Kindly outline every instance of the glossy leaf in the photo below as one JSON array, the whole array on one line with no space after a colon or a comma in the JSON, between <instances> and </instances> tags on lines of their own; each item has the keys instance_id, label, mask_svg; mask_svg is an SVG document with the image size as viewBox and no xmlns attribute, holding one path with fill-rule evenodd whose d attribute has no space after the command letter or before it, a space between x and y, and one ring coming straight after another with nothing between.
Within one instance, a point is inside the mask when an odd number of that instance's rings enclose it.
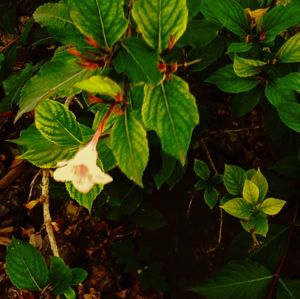
<instances>
[{"instance_id":1,"label":"glossy leaf","mask_svg":"<svg viewBox=\"0 0 300 299\"><path fill-rule=\"evenodd\" d=\"M266 214L269 215L274 215L278 214L286 203L286 201L274 198L268 198L264 200L260 207L260 210Z\"/></svg>"},{"instance_id":2,"label":"glossy leaf","mask_svg":"<svg viewBox=\"0 0 300 299\"><path fill-rule=\"evenodd\" d=\"M134 114L126 112L123 116L120 116L114 125L111 135L111 147L114 155L119 167L126 176L140 186L143 187L142 177L148 161L149 151L148 146L148 142L146 136L146 131L140 121L136 118Z\"/></svg>"},{"instance_id":3,"label":"glossy leaf","mask_svg":"<svg viewBox=\"0 0 300 299\"><path fill-rule=\"evenodd\" d=\"M212 186L208 186L204 191L204 199L206 204L212 209L216 206L218 200L219 192L217 189Z\"/></svg>"},{"instance_id":4,"label":"glossy leaf","mask_svg":"<svg viewBox=\"0 0 300 299\"><path fill-rule=\"evenodd\" d=\"M119 94L123 94L123 92L120 86L110 78L102 76L93 76L85 80L78 82L75 86L81 89L91 93L97 93L103 95L109 96L114 98L115 96Z\"/></svg>"},{"instance_id":5,"label":"glossy leaf","mask_svg":"<svg viewBox=\"0 0 300 299\"><path fill-rule=\"evenodd\" d=\"M208 299L232 299L230 298L239 299L243 299L264 298L273 276L266 268L250 261L250 260L240 260L238 261L232 261L227 264L211 278L199 285L192 288L191 290L196 292L204 296Z\"/></svg>"},{"instance_id":6,"label":"glossy leaf","mask_svg":"<svg viewBox=\"0 0 300 299\"><path fill-rule=\"evenodd\" d=\"M101 192L103 190L103 186L98 184L93 187L88 193L81 193L75 188L71 182L66 182L65 186L71 198L73 199L79 204L87 209L88 209L89 212L91 212L93 203L94 201Z\"/></svg>"},{"instance_id":7,"label":"glossy leaf","mask_svg":"<svg viewBox=\"0 0 300 299\"><path fill-rule=\"evenodd\" d=\"M20 289L24 289L34 291L42 291L46 285L48 280L48 269L45 260L39 251L34 247L28 243L15 239L14 238L7 248L6 265L6 271L13 285Z\"/></svg>"},{"instance_id":8,"label":"glossy leaf","mask_svg":"<svg viewBox=\"0 0 300 299\"><path fill-rule=\"evenodd\" d=\"M160 53L165 49L168 48L170 39L171 39L172 47L182 35L186 29L188 18L188 10L185 0L139 0L134 2L132 13L133 18L137 25L138 30L142 35L147 44Z\"/></svg>"},{"instance_id":9,"label":"glossy leaf","mask_svg":"<svg viewBox=\"0 0 300 299\"><path fill-rule=\"evenodd\" d=\"M252 89L256 86L257 86L259 82L258 80L239 77L235 74L232 63L223 67L222 67L215 72L206 79L206 82L214 84L221 90L228 93L239 93L248 91Z\"/></svg>"},{"instance_id":10,"label":"glossy leaf","mask_svg":"<svg viewBox=\"0 0 300 299\"><path fill-rule=\"evenodd\" d=\"M82 34L78 31L70 17L70 10L66 2L61 1L58 3L47 3L43 5L38 7L38 8L33 15L35 21L39 23L42 27L46 27L51 36L60 42L67 45L78 45L84 43L84 38Z\"/></svg>"},{"instance_id":11,"label":"glossy leaf","mask_svg":"<svg viewBox=\"0 0 300 299\"><path fill-rule=\"evenodd\" d=\"M268 43L273 41L278 34L292 26L297 25L300 21L300 8L299 4L295 3L295 4L292 3L285 6L276 6L269 11L263 16L261 21L258 25L258 31L266 37L263 40L264 43Z\"/></svg>"},{"instance_id":12,"label":"glossy leaf","mask_svg":"<svg viewBox=\"0 0 300 299\"><path fill-rule=\"evenodd\" d=\"M223 179L224 185L227 191L232 195L242 195L242 192L244 184L246 177L244 170L237 166L231 165L225 165L225 167Z\"/></svg>"},{"instance_id":13,"label":"glossy leaf","mask_svg":"<svg viewBox=\"0 0 300 299\"><path fill-rule=\"evenodd\" d=\"M49 281L51 285L51 287L52 293L56 295L64 293L71 285L72 281L72 273L71 268L67 266L61 258L52 255L51 259L51 263L49 273Z\"/></svg>"},{"instance_id":14,"label":"glossy leaf","mask_svg":"<svg viewBox=\"0 0 300 299\"><path fill-rule=\"evenodd\" d=\"M229 214L240 219L242 219L249 220L253 212L251 208L247 202L242 198L234 198L236 199L232 199L226 202L224 205L220 206L223 209Z\"/></svg>"},{"instance_id":15,"label":"glossy leaf","mask_svg":"<svg viewBox=\"0 0 300 299\"><path fill-rule=\"evenodd\" d=\"M204 3L207 4L213 14L219 21L222 24L229 30L239 36L243 38L247 34L248 26L248 22L243 8L237 1L225 0L215 0L212 6L210 0L205 0Z\"/></svg>"},{"instance_id":16,"label":"glossy leaf","mask_svg":"<svg viewBox=\"0 0 300 299\"><path fill-rule=\"evenodd\" d=\"M281 120L286 126L295 131L299 133L300 133L300 104L298 103L289 102L279 105L277 108L278 113Z\"/></svg>"},{"instance_id":17,"label":"glossy leaf","mask_svg":"<svg viewBox=\"0 0 300 299\"><path fill-rule=\"evenodd\" d=\"M298 33L293 36L286 42L285 42L279 50L276 55L279 58L277 58L280 63L291 63L300 62L300 33Z\"/></svg>"},{"instance_id":18,"label":"glossy leaf","mask_svg":"<svg viewBox=\"0 0 300 299\"><path fill-rule=\"evenodd\" d=\"M122 36L127 29L128 23L125 17L123 8L124 2L123 0L83 0L79 1L75 0L69 0L71 18L81 33L87 37L92 38L98 43L98 45L107 49L111 48Z\"/></svg>"},{"instance_id":19,"label":"glossy leaf","mask_svg":"<svg viewBox=\"0 0 300 299\"><path fill-rule=\"evenodd\" d=\"M35 110L35 125L39 132L48 140L56 144L65 146L69 145L70 146L79 145L82 139L82 135L80 127L76 120L75 115L64 105L58 102L50 100L45 100L39 104Z\"/></svg>"},{"instance_id":20,"label":"glossy leaf","mask_svg":"<svg viewBox=\"0 0 300 299\"><path fill-rule=\"evenodd\" d=\"M34 109L39 102L51 96L56 95L61 97L74 95L80 91L74 87L74 84L92 75L93 71L83 68L77 64L77 59L65 51L57 51L51 61L45 64L40 68L39 72L35 75L26 83L21 92L21 96L18 113L16 117L16 121L25 113Z\"/></svg>"},{"instance_id":21,"label":"glossy leaf","mask_svg":"<svg viewBox=\"0 0 300 299\"><path fill-rule=\"evenodd\" d=\"M189 92L188 85L184 80L174 75L171 80L165 81L159 85L154 87L149 85L145 85L145 96L142 111L142 116L147 129L155 131L159 137L164 151L178 159L183 166L185 164L186 154L190 143L192 131L199 121L199 117L195 99L191 93Z\"/></svg>"},{"instance_id":22,"label":"glossy leaf","mask_svg":"<svg viewBox=\"0 0 300 299\"><path fill-rule=\"evenodd\" d=\"M195 159L194 164L194 171L197 175L199 177L204 180L208 180L210 176L210 170L208 166L205 162L201 161L202 160Z\"/></svg>"},{"instance_id":23,"label":"glossy leaf","mask_svg":"<svg viewBox=\"0 0 300 299\"><path fill-rule=\"evenodd\" d=\"M140 81L155 84L159 82L162 78L162 75L158 69L159 56L157 52L148 47L141 39L135 38L126 38L121 44L121 48L120 52L113 62L116 70L119 74L123 72L127 74L129 78L132 82L138 82Z\"/></svg>"},{"instance_id":24,"label":"glossy leaf","mask_svg":"<svg viewBox=\"0 0 300 299\"><path fill-rule=\"evenodd\" d=\"M261 71L261 68L259 68L263 66L267 63L258 60L248 59L240 57L236 55L235 54L233 65L234 72L240 77L248 77L253 76L257 74Z\"/></svg>"},{"instance_id":25,"label":"glossy leaf","mask_svg":"<svg viewBox=\"0 0 300 299\"><path fill-rule=\"evenodd\" d=\"M268 191L268 183L266 179L261 172L259 168L258 168L257 172L254 174L250 180L258 187L259 191L259 201L260 201L264 199Z\"/></svg>"},{"instance_id":26,"label":"glossy leaf","mask_svg":"<svg viewBox=\"0 0 300 299\"><path fill-rule=\"evenodd\" d=\"M65 290L63 294L66 299L76 299L76 293L70 286L69 288Z\"/></svg>"},{"instance_id":27,"label":"glossy leaf","mask_svg":"<svg viewBox=\"0 0 300 299\"><path fill-rule=\"evenodd\" d=\"M259 190L257 185L251 181L247 179L246 179L244 183L242 194L243 194L243 198L251 205L255 205L257 202L259 198Z\"/></svg>"}]
</instances>

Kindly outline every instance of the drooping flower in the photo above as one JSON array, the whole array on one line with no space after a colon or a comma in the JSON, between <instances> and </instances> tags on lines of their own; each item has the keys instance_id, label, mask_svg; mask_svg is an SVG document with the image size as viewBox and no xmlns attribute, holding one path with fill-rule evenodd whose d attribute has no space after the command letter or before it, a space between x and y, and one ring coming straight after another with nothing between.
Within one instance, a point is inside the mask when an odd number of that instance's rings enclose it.
<instances>
[{"instance_id":1,"label":"drooping flower","mask_svg":"<svg viewBox=\"0 0 300 299\"><path fill-rule=\"evenodd\" d=\"M89 143L80 149L78 151L72 159L65 161L61 161L57 163L58 168L54 171L53 176L54 180L61 182L71 181L74 186L79 192L84 193L88 193L92 189L95 184L101 184L103 185L109 183L113 180L111 176L103 172L97 164L97 160L98 154L96 147L97 142L99 138L93 138Z\"/></svg>"}]
</instances>

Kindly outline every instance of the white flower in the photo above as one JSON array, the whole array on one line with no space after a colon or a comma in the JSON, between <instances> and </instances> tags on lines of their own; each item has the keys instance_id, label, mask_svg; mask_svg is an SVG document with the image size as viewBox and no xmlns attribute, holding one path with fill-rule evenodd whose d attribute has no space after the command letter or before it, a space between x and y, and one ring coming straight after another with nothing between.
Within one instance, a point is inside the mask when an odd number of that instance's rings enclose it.
<instances>
[{"instance_id":1,"label":"white flower","mask_svg":"<svg viewBox=\"0 0 300 299\"><path fill-rule=\"evenodd\" d=\"M67 161L61 161L57 163L58 168L54 171L53 176L55 180L60 182L71 181L77 190L82 193L88 193L92 189L95 184L99 184L103 185L109 183L113 180L111 176L103 172L97 164L97 160L98 154L96 148L96 143L94 138L87 145L80 149L78 151L73 158Z\"/></svg>"}]
</instances>

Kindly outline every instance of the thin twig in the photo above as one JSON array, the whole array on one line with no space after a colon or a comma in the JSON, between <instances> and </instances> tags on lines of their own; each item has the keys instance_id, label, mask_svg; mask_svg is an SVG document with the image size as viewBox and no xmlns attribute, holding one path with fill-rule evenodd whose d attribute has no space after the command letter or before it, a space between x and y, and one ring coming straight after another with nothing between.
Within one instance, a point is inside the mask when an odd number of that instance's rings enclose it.
<instances>
[{"instance_id":1,"label":"thin twig","mask_svg":"<svg viewBox=\"0 0 300 299\"><path fill-rule=\"evenodd\" d=\"M295 230L297 217L298 215L299 209L299 205L297 201L296 200L296 205L292 221L290 224L289 229L288 240L286 244L285 249L282 255L276 270L273 276L272 282L267 295L266 299L273 299L276 289L276 287L280 278L280 275L283 269L288 253L291 243L293 235Z\"/></svg>"},{"instance_id":2,"label":"thin twig","mask_svg":"<svg viewBox=\"0 0 300 299\"><path fill-rule=\"evenodd\" d=\"M49 240L51 249L53 253L53 255L59 257L59 253L57 245L55 238L53 229L52 225L52 221L50 212L49 195L49 170L42 170L42 189L41 200L43 203L43 209L44 223Z\"/></svg>"},{"instance_id":3,"label":"thin twig","mask_svg":"<svg viewBox=\"0 0 300 299\"><path fill-rule=\"evenodd\" d=\"M264 128L260 126L255 126L253 127L245 128L235 129L231 129L216 131L208 131L207 134L209 135L213 135L223 133L230 134L241 133L246 132L260 130Z\"/></svg>"},{"instance_id":4,"label":"thin twig","mask_svg":"<svg viewBox=\"0 0 300 299\"><path fill-rule=\"evenodd\" d=\"M216 250L220 245L222 241L223 223L223 209L219 207L219 227L217 244L215 247L211 248L206 252L209 253L210 253ZM213 160L209 152L205 142L202 140L200 140L200 144L202 148L215 175L218 175L218 172Z\"/></svg>"},{"instance_id":5,"label":"thin twig","mask_svg":"<svg viewBox=\"0 0 300 299\"><path fill-rule=\"evenodd\" d=\"M0 48L0 53L2 53L14 44L19 38L20 37L18 37L14 39L9 42L4 46Z\"/></svg>"}]
</instances>

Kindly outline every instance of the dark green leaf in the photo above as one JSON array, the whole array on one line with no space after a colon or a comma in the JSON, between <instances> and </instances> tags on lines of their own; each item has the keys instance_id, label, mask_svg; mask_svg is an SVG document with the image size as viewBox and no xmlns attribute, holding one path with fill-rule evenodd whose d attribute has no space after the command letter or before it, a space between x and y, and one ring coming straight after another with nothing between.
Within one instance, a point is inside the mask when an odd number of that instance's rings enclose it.
<instances>
[{"instance_id":1,"label":"dark green leaf","mask_svg":"<svg viewBox=\"0 0 300 299\"><path fill-rule=\"evenodd\" d=\"M234 42L229 45L226 53L228 54L233 53L241 53L248 52L253 46L253 44L252 43L240 42Z\"/></svg>"},{"instance_id":2,"label":"dark green leaf","mask_svg":"<svg viewBox=\"0 0 300 299\"><path fill-rule=\"evenodd\" d=\"M6 271L13 285L20 289L24 289L34 291L42 291L46 284L48 280L48 269L45 260L41 254L38 250L28 243L15 239L14 238L7 248L6 265Z\"/></svg>"},{"instance_id":3,"label":"dark green leaf","mask_svg":"<svg viewBox=\"0 0 300 299\"><path fill-rule=\"evenodd\" d=\"M202 160L195 159L194 164L194 171L197 175L199 177L203 180L208 180L210 176L211 173L208 166L205 162L201 161Z\"/></svg>"},{"instance_id":4,"label":"dark green leaf","mask_svg":"<svg viewBox=\"0 0 300 299\"><path fill-rule=\"evenodd\" d=\"M232 261L226 265L209 280L195 287L190 289L208 298L206 299L243 299L264 298L273 276L269 271L262 266L259 265L250 261L245 260L243 261Z\"/></svg>"},{"instance_id":5,"label":"dark green leaf","mask_svg":"<svg viewBox=\"0 0 300 299\"><path fill-rule=\"evenodd\" d=\"M189 19L191 19L195 16L200 12L201 2L202 1L196 0L187 0L188 14Z\"/></svg>"},{"instance_id":6,"label":"dark green leaf","mask_svg":"<svg viewBox=\"0 0 300 299\"><path fill-rule=\"evenodd\" d=\"M212 209L216 206L218 200L219 192L217 189L211 186L208 186L204 191L204 199L206 204Z\"/></svg>"},{"instance_id":7,"label":"dark green leaf","mask_svg":"<svg viewBox=\"0 0 300 299\"><path fill-rule=\"evenodd\" d=\"M206 82L214 84L221 90L225 92L232 93L239 93L248 91L252 89L256 86L258 85L259 81L255 79L238 77L235 73L233 69L233 64L228 64L230 65L226 65L215 72L206 79Z\"/></svg>"},{"instance_id":8,"label":"dark green leaf","mask_svg":"<svg viewBox=\"0 0 300 299\"><path fill-rule=\"evenodd\" d=\"M153 50L146 45L141 39L137 38L126 38L121 44L121 48L120 52L113 62L116 70L119 73L125 72L129 78L133 82L137 82L141 81L154 84L158 83L162 79L162 75L158 69L157 64L158 66L159 57L158 53Z\"/></svg>"},{"instance_id":9,"label":"dark green leaf","mask_svg":"<svg viewBox=\"0 0 300 299\"><path fill-rule=\"evenodd\" d=\"M291 178L299 178L300 176L300 163L297 158L296 156L286 156L276 162L273 166L272 169L279 173L279 174L284 175Z\"/></svg>"},{"instance_id":10,"label":"dark green leaf","mask_svg":"<svg viewBox=\"0 0 300 299\"><path fill-rule=\"evenodd\" d=\"M264 236L264 238L267 234L269 229L268 224L268 220L267 215L261 212L251 215L253 216L249 220L243 221L245 220L241 220L241 223L243 227L247 232L252 233L253 233Z\"/></svg>"},{"instance_id":11,"label":"dark green leaf","mask_svg":"<svg viewBox=\"0 0 300 299\"><path fill-rule=\"evenodd\" d=\"M300 282L299 280L295 280L279 279L279 282L277 290L277 299L296 299L300 298Z\"/></svg>"},{"instance_id":12,"label":"dark green leaf","mask_svg":"<svg viewBox=\"0 0 300 299\"><path fill-rule=\"evenodd\" d=\"M77 285L81 283L87 278L88 274L86 270L76 267L78 268L72 268L72 280L71 284L73 285Z\"/></svg>"},{"instance_id":13,"label":"dark green leaf","mask_svg":"<svg viewBox=\"0 0 300 299\"><path fill-rule=\"evenodd\" d=\"M224 186L229 193L233 195L241 195L246 177L244 170L237 166L231 165L225 165L225 169L223 177Z\"/></svg>"},{"instance_id":14,"label":"dark green leaf","mask_svg":"<svg viewBox=\"0 0 300 299\"><path fill-rule=\"evenodd\" d=\"M287 102L277 106L277 110L280 118L283 123L288 127L293 130L299 133L300 133L300 105L299 103Z\"/></svg>"}]
</instances>

